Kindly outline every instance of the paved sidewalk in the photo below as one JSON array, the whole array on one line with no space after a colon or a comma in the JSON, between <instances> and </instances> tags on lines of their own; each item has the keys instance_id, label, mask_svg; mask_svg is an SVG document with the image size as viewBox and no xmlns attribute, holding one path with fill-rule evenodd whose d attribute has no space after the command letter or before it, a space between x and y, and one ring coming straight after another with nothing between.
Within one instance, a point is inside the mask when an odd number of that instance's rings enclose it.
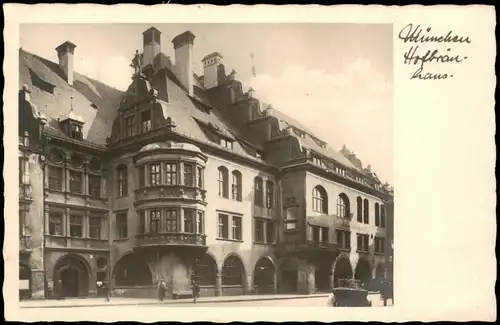
<instances>
[{"instance_id":1,"label":"paved sidewalk","mask_svg":"<svg viewBox=\"0 0 500 325\"><path fill-rule=\"evenodd\" d=\"M193 303L191 298L174 300L172 299L165 300L161 302L156 299L150 298L135 298L111 297L110 302L106 302L104 298L96 298L75 298L60 300L37 300L21 301L19 304L21 308L62 308L83 307L104 306L149 305L174 304ZM219 303L252 301L275 300L298 299L303 299L323 297L328 297L327 293L320 293L322 294L300 295L257 295L235 296L202 297L197 299L197 303Z\"/></svg>"}]
</instances>

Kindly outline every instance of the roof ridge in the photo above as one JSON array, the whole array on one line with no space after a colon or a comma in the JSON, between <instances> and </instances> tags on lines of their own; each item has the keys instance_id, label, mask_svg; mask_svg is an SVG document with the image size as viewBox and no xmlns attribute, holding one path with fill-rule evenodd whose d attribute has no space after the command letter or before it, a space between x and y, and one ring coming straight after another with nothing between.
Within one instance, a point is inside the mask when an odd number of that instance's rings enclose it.
<instances>
[{"instance_id":1,"label":"roof ridge","mask_svg":"<svg viewBox=\"0 0 500 325\"><path fill-rule=\"evenodd\" d=\"M101 85L117 91L123 93L125 93L125 91L120 90L115 87L114 87L96 79L88 76L75 70L74 74L78 75L87 79L93 83L97 83ZM18 49L20 50L18 51L23 52L45 62L42 63L44 63L48 62L49 63L58 66L60 65L58 63L46 58L39 55L26 50L22 47Z\"/></svg>"}]
</instances>

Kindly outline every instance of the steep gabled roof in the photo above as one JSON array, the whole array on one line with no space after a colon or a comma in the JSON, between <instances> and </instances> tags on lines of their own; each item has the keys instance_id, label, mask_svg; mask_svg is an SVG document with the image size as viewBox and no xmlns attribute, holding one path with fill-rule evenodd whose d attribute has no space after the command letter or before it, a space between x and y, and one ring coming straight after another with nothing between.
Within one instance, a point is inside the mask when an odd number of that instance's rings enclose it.
<instances>
[{"instance_id":1,"label":"steep gabled roof","mask_svg":"<svg viewBox=\"0 0 500 325\"><path fill-rule=\"evenodd\" d=\"M58 123L58 119L68 115L71 111L85 122L83 129L84 142L89 142L99 146L105 145L105 140L111 133L111 125L117 114L117 109L123 92L75 72L73 87L66 82L63 72L57 64L21 49L19 49L19 90L26 84L31 92L31 102L48 118L48 129L55 135L65 136Z\"/></svg>"}]
</instances>

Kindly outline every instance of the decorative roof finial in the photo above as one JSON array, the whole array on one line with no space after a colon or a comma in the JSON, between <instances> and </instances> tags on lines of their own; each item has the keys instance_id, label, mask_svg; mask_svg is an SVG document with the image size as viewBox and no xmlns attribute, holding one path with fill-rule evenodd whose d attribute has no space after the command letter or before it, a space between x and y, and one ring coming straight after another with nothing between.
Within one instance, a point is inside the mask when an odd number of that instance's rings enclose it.
<instances>
[{"instance_id":1,"label":"decorative roof finial","mask_svg":"<svg viewBox=\"0 0 500 325\"><path fill-rule=\"evenodd\" d=\"M142 57L138 50L136 50L136 52L132 61L130 65L130 67L134 68L134 76L140 74L140 70L142 65Z\"/></svg>"}]
</instances>

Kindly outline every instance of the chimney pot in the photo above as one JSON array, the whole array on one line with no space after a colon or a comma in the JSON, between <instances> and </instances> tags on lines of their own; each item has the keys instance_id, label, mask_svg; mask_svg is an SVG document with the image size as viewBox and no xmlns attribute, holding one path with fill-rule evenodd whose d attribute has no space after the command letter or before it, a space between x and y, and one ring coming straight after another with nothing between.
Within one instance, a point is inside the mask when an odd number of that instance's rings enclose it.
<instances>
[{"instance_id":1,"label":"chimney pot","mask_svg":"<svg viewBox=\"0 0 500 325\"><path fill-rule=\"evenodd\" d=\"M66 41L54 49L58 52L59 65L63 71L65 75L67 81L69 85L73 85L74 75L73 57L76 46L75 44L69 41Z\"/></svg>"},{"instance_id":2,"label":"chimney pot","mask_svg":"<svg viewBox=\"0 0 500 325\"><path fill-rule=\"evenodd\" d=\"M143 32L143 53L142 64L144 67L148 65L154 66L153 60L161 51L161 33L156 27L152 27Z\"/></svg>"},{"instance_id":3,"label":"chimney pot","mask_svg":"<svg viewBox=\"0 0 500 325\"><path fill-rule=\"evenodd\" d=\"M175 51L175 61L174 72L177 78L181 84L188 92L189 96L193 96L194 76L193 66L192 62L193 52L193 46L195 35L189 30L175 37L172 41Z\"/></svg>"},{"instance_id":4,"label":"chimney pot","mask_svg":"<svg viewBox=\"0 0 500 325\"><path fill-rule=\"evenodd\" d=\"M214 52L205 56L202 60L203 65L204 69L204 88L209 89L215 87L219 85L219 73L218 69L222 58L223 58L219 52Z\"/></svg>"}]
</instances>

